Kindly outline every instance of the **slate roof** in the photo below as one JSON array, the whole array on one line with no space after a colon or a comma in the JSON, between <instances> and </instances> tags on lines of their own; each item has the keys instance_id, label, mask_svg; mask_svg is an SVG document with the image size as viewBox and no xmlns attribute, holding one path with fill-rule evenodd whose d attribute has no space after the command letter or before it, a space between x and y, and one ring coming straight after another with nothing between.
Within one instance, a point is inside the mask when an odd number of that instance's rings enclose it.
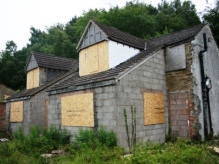
<instances>
[{"instance_id":1,"label":"slate roof","mask_svg":"<svg viewBox=\"0 0 219 164\"><path fill-rule=\"evenodd\" d=\"M134 66L137 62L138 63L144 59L145 59L154 53L166 46L172 46L176 45L193 40L196 35L200 32L205 25L201 24L194 27L167 35L159 37L159 38L152 39L147 41L147 49L142 51L138 54L128 60L109 70L102 72L85 76L80 77L78 72L74 74L71 75L71 77L58 84L54 86L49 90L47 91L52 91L65 89L70 88L76 88L74 87L90 84L94 84L103 81L111 80L115 80L116 78L127 70ZM111 28L109 27L104 26L104 29L109 32ZM92 86L95 87L95 85Z\"/></svg>"},{"instance_id":2,"label":"slate roof","mask_svg":"<svg viewBox=\"0 0 219 164\"><path fill-rule=\"evenodd\" d=\"M32 88L27 90L25 89L19 92L14 94L6 99L4 100L8 101L14 99L23 98L27 97L28 98L30 96L34 95L39 92L49 87L59 81L63 79L72 74L74 74L74 72L78 72L78 66L79 66L78 62L76 62L72 69L67 72L60 74L59 76L52 80L48 82L44 85L38 87Z\"/></svg>"},{"instance_id":3,"label":"slate roof","mask_svg":"<svg viewBox=\"0 0 219 164\"><path fill-rule=\"evenodd\" d=\"M77 60L68 58L61 57L52 55L53 54L45 54L37 52L31 52L32 56L33 54L39 67L46 68L48 68L62 70L68 71L69 70L73 67L74 67L77 62Z\"/></svg>"},{"instance_id":4,"label":"slate roof","mask_svg":"<svg viewBox=\"0 0 219 164\"><path fill-rule=\"evenodd\" d=\"M107 26L101 23L95 22L93 21L107 36L109 39L117 42L122 43L129 46L136 48L141 49L143 50L145 47L145 42L147 42L143 39L139 38L127 33L121 31L113 27Z\"/></svg>"},{"instance_id":5,"label":"slate roof","mask_svg":"<svg viewBox=\"0 0 219 164\"><path fill-rule=\"evenodd\" d=\"M152 39L147 41L147 49L142 51L133 57L115 67L103 72L98 73L80 77L79 75L78 62L74 65L74 68L63 75L61 75L50 82L49 82L42 86L35 88L27 90L22 91L14 95L5 100L15 99L17 98L31 96L40 91L47 88L53 84L56 83L58 84L56 85L55 85L48 90L50 93L54 91L63 90L74 90L73 88L78 87L76 86L90 85L90 87L95 87L97 82L102 82L111 80L115 80L121 75L144 59L145 59L157 52L166 46L172 46L184 43L193 40L196 35L200 32L205 25L201 24L194 27L184 30L167 35L159 37L159 38ZM98 24L109 35L112 27L106 27L108 26ZM57 83L61 78L62 79L66 77L66 79L61 82ZM116 35L115 29L111 31L114 31L115 33L112 32L111 36ZM121 37L123 32L118 32L118 34L121 34ZM43 55L37 53L38 56ZM124 38L120 38L121 40L125 38L124 36Z\"/></svg>"}]
</instances>

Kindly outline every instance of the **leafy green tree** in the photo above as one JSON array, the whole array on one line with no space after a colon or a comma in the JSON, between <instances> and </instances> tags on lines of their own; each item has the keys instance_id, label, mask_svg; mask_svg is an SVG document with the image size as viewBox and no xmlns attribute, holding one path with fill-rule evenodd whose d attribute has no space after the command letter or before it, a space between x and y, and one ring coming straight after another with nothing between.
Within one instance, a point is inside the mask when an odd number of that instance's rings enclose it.
<instances>
[{"instance_id":1,"label":"leafy green tree","mask_svg":"<svg viewBox=\"0 0 219 164\"><path fill-rule=\"evenodd\" d=\"M196 11L195 6L191 1L187 1L181 2L181 0L175 0L171 2L166 2L168 1L164 0L158 5L159 14L158 12L157 18L156 18L159 25L158 27L158 31L159 33L163 33L164 30L165 32L165 28L171 29L173 32L187 28L201 23Z\"/></svg>"},{"instance_id":2,"label":"leafy green tree","mask_svg":"<svg viewBox=\"0 0 219 164\"><path fill-rule=\"evenodd\" d=\"M211 28L214 36L214 38L218 46L219 46L219 0L217 0L216 3L215 8L213 8L207 9L206 15L205 13L203 16L204 21L208 22L208 23L212 24Z\"/></svg>"},{"instance_id":3,"label":"leafy green tree","mask_svg":"<svg viewBox=\"0 0 219 164\"><path fill-rule=\"evenodd\" d=\"M25 75L25 71L26 57L25 53L26 49L24 47L22 50L18 51L16 51L17 46L16 45L13 41L9 41L6 43L6 47L5 51L1 52L0 65L0 82L15 90L19 89L23 89L25 86L26 80Z\"/></svg>"}]
</instances>

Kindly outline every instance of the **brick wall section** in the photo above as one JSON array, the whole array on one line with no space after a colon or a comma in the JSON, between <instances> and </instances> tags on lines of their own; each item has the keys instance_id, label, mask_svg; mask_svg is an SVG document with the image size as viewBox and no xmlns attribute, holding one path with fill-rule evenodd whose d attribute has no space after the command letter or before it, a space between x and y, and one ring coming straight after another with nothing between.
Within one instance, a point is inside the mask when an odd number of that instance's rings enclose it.
<instances>
[{"instance_id":1,"label":"brick wall section","mask_svg":"<svg viewBox=\"0 0 219 164\"><path fill-rule=\"evenodd\" d=\"M170 117L171 129L172 135L175 135L181 137L189 137L189 128L188 123L189 117L189 110L188 93L186 92L178 92L174 93L169 93L169 98L170 104L169 108L170 112Z\"/></svg>"},{"instance_id":2,"label":"brick wall section","mask_svg":"<svg viewBox=\"0 0 219 164\"><path fill-rule=\"evenodd\" d=\"M194 111L195 106L200 107L200 100L198 100L196 95L193 94L193 86L196 85L193 75L191 71L191 67L193 58L192 57L192 53L191 53L193 48L191 43L186 43L185 45L186 59L186 67L185 69L169 72L166 73L167 84L167 88L169 93L169 98L170 96L169 102L171 113L170 117L174 117L170 119L171 130L174 131L179 131L178 135L182 137L191 136L189 137L194 137L199 134L198 133L200 129L200 126L198 118L200 113L200 108L199 108L195 110ZM179 122L180 121L183 126L180 126L178 121L177 123L177 118ZM173 115L177 113L178 114L177 116ZM188 116L184 116L186 115L184 113L188 114ZM185 99L180 96L186 97ZM181 102L182 104L179 103ZM174 111L177 110L179 111ZM182 130L183 127L183 132Z\"/></svg>"},{"instance_id":3,"label":"brick wall section","mask_svg":"<svg viewBox=\"0 0 219 164\"><path fill-rule=\"evenodd\" d=\"M6 119L5 121L6 117L6 104L2 102L0 102L0 131L4 131L6 128Z\"/></svg>"},{"instance_id":4,"label":"brick wall section","mask_svg":"<svg viewBox=\"0 0 219 164\"><path fill-rule=\"evenodd\" d=\"M96 88L93 89L94 95L94 109L95 127L99 127L101 126L108 130L114 130L117 134L119 145L127 148L127 139L125 123L124 118L124 107L127 111L127 114L129 129L131 129L131 113L130 109L132 105L137 109L136 116L136 132L137 141L145 142L149 140L163 142L165 139L165 135L167 130L168 114L167 105L168 107L166 91L165 72L163 51L139 67L127 75L123 78L115 85ZM144 89L154 90L158 90L164 93L165 105L165 124L150 125L146 126L144 124L143 99L143 91ZM53 95L49 97L49 125L54 125L59 129L65 128L70 131L73 135L78 132L79 128L87 128L85 127L79 127L67 126L63 127L61 124L61 96L66 95L71 95L75 92L71 92L58 95ZM78 91L82 93L89 91L87 90L83 91Z\"/></svg>"}]
</instances>

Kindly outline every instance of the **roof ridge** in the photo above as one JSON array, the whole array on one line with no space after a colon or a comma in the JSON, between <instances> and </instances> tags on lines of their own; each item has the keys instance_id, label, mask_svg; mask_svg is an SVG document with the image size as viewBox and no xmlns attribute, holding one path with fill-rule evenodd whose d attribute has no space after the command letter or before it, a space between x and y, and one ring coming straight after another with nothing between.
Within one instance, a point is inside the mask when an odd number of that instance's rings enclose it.
<instances>
[{"instance_id":1,"label":"roof ridge","mask_svg":"<svg viewBox=\"0 0 219 164\"><path fill-rule=\"evenodd\" d=\"M160 39L160 38L172 35L179 33L180 33L190 30L194 29L200 26L201 27L203 27L208 24L202 23L198 25L197 25L184 29L177 31L164 35L157 37L147 40L147 41L151 41Z\"/></svg>"}]
</instances>

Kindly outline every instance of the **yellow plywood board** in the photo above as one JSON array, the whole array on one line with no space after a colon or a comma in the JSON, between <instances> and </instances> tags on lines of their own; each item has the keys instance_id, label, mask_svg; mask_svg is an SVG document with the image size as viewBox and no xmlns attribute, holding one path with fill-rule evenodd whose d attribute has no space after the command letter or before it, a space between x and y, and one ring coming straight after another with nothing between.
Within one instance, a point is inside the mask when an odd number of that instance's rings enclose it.
<instances>
[{"instance_id":1,"label":"yellow plywood board","mask_svg":"<svg viewBox=\"0 0 219 164\"><path fill-rule=\"evenodd\" d=\"M163 93L145 92L143 93L144 105L144 124L146 125L157 124L164 123L165 122L164 117L164 98Z\"/></svg>"},{"instance_id":2,"label":"yellow plywood board","mask_svg":"<svg viewBox=\"0 0 219 164\"><path fill-rule=\"evenodd\" d=\"M68 96L62 97L61 100L62 119L62 125L65 126L77 126L94 127L94 112L93 97L93 93L82 93L84 94L79 94Z\"/></svg>"},{"instance_id":3,"label":"yellow plywood board","mask_svg":"<svg viewBox=\"0 0 219 164\"><path fill-rule=\"evenodd\" d=\"M11 103L10 118L10 122L22 122L23 120L23 101L19 101L17 102L13 102Z\"/></svg>"},{"instance_id":4,"label":"yellow plywood board","mask_svg":"<svg viewBox=\"0 0 219 164\"><path fill-rule=\"evenodd\" d=\"M28 72L27 75L27 82L26 89L31 89L32 88L40 86L39 85L39 78L40 72L39 68L35 68L37 69L34 69Z\"/></svg>"},{"instance_id":5,"label":"yellow plywood board","mask_svg":"<svg viewBox=\"0 0 219 164\"><path fill-rule=\"evenodd\" d=\"M109 53L108 46L108 41L104 41L99 43L88 47L80 51L79 56L79 61L80 71L79 69L80 76L82 76L100 72L104 71L109 69L109 57L108 51Z\"/></svg>"}]
</instances>

